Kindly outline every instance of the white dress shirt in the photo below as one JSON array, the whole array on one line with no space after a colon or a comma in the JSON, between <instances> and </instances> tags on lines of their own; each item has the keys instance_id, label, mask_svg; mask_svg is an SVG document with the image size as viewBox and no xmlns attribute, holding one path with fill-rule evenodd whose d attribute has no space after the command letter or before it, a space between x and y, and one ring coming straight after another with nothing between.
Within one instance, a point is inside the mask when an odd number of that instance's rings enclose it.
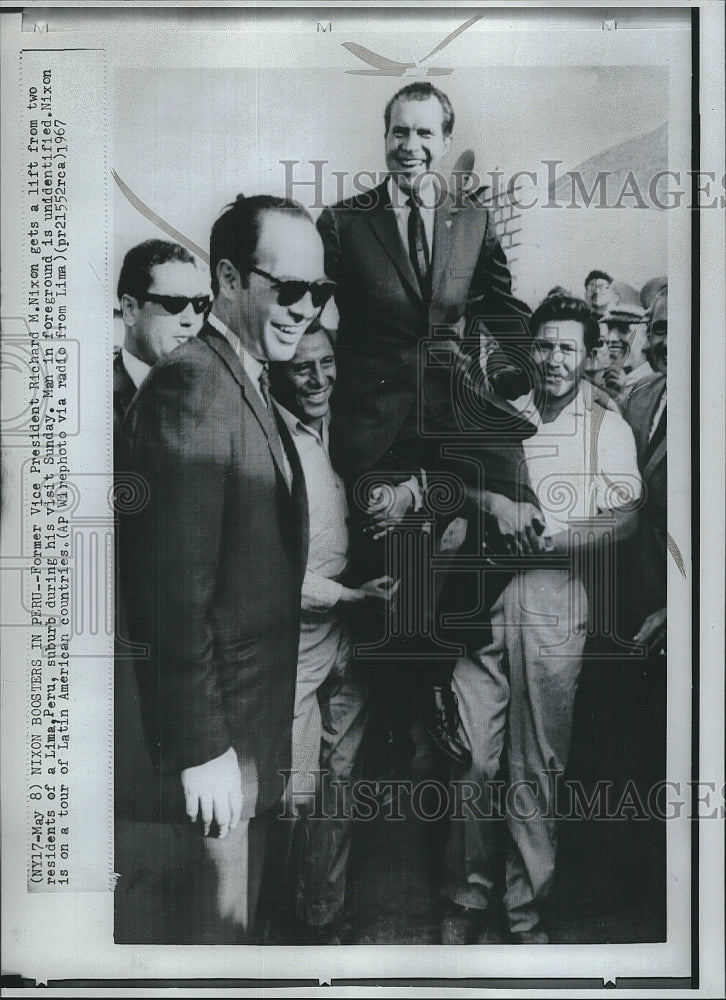
<instances>
[{"instance_id":1,"label":"white dress shirt","mask_svg":"<svg viewBox=\"0 0 726 1000\"><path fill-rule=\"evenodd\" d=\"M328 418L323 420L322 435L278 403L277 409L288 427L301 462L307 493L309 525L309 545L306 571L302 587L302 611L327 612L341 599L346 589L337 579L346 568L348 552L347 501L343 482L331 465L328 450Z\"/></svg>"},{"instance_id":2,"label":"white dress shirt","mask_svg":"<svg viewBox=\"0 0 726 1000\"><path fill-rule=\"evenodd\" d=\"M218 317L214 313L210 312L207 318L207 323L224 336L235 351L246 373L257 391L260 398L266 406L260 383L260 376L266 364L253 357L242 344L240 338Z\"/></svg>"},{"instance_id":3,"label":"white dress shirt","mask_svg":"<svg viewBox=\"0 0 726 1000\"><path fill-rule=\"evenodd\" d=\"M429 261L433 256L433 248L435 207L440 194L434 179L429 184L421 186L416 192L419 208L425 231L429 252ZM393 177L389 176L387 183L389 196L393 209L402 242L407 254L409 249L408 234L408 220L410 213L410 208L407 202L409 196L399 188Z\"/></svg>"},{"instance_id":4,"label":"white dress shirt","mask_svg":"<svg viewBox=\"0 0 726 1000\"><path fill-rule=\"evenodd\" d=\"M132 355L125 347L121 347L121 354L124 366L129 376L137 389L145 379L152 367Z\"/></svg>"}]
</instances>

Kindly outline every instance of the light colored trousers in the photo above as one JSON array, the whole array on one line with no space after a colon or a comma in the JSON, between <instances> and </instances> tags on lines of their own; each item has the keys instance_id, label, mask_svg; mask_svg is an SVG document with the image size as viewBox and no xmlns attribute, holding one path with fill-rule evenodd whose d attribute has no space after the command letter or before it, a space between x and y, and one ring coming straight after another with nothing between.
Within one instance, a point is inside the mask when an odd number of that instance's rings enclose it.
<instances>
[{"instance_id":1,"label":"light colored trousers","mask_svg":"<svg viewBox=\"0 0 726 1000\"><path fill-rule=\"evenodd\" d=\"M491 609L492 643L469 656L460 658L454 670L453 688L458 698L464 737L472 751L472 766L454 776L482 789L477 806L488 817L493 793L486 783L500 777L504 780L505 819L508 830L505 877L504 909L510 932L529 930L539 921L540 907L551 889L555 865L557 831L550 772L564 771L569 752L574 700L581 667L587 620L587 597L580 578L563 569L538 569L517 572ZM493 821L472 816L469 807L463 807L464 819L452 818L447 849L447 890L454 903L486 910L493 884L491 869L495 846Z\"/></svg>"},{"instance_id":2,"label":"light colored trousers","mask_svg":"<svg viewBox=\"0 0 726 1000\"><path fill-rule=\"evenodd\" d=\"M355 772L366 718L366 687L351 656L351 644L346 624L335 611L322 615L303 614L302 618L293 728L293 771L288 789L295 792L293 807L298 815L295 880L297 917L312 926L323 926L333 921L344 908L346 871L350 851L352 831L349 818L329 818L334 814L345 816L350 812L350 793L347 786ZM316 780L320 780L324 818L310 818L312 795ZM334 782L341 782L340 791L336 791ZM317 771L328 771L320 779Z\"/></svg>"}]
</instances>

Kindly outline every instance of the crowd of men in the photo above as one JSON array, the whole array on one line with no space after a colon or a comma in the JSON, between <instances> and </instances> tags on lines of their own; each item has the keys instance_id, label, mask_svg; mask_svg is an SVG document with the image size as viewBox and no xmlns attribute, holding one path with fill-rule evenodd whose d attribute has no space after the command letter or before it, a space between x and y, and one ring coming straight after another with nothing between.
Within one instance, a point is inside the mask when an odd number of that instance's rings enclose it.
<instances>
[{"instance_id":1,"label":"crowd of men","mask_svg":"<svg viewBox=\"0 0 726 1000\"><path fill-rule=\"evenodd\" d=\"M415 749L410 735L422 731L459 786L475 792L476 802L451 819L442 864L442 943L474 942L501 904L508 941L525 944L549 941L544 913L555 870L558 826L550 776L567 769L576 694L593 602L583 567L622 551L629 569L618 582L616 634L647 657L665 649L667 287L661 278L644 288L642 304L618 302L614 281L602 270L587 275L584 298L557 287L532 311L514 296L506 259L485 206L442 190L439 165L451 146L455 113L445 93L417 82L393 95L383 114L387 179L376 189L324 210L317 223L295 202L271 196L239 197L218 216L210 238L211 298L202 286L194 257L180 245L152 239L127 253L117 287L126 338L114 361L114 434L116 471L143 484L140 503L121 512L118 531L119 633L135 658L135 678L121 656L117 673L117 940L178 943L342 942L355 779L400 776ZM494 872L496 823L490 799L498 778L518 793L516 808L505 808L506 864L501 893Z\"/></svg>"}]
</instances>

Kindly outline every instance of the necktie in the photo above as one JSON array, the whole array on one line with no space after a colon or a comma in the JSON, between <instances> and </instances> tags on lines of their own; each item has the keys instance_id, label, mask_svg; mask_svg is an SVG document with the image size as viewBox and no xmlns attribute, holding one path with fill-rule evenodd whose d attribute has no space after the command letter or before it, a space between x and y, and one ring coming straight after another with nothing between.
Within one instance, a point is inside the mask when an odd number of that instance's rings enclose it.
<instances>
[{"instance_id":1,"label":"necktie","mask_svg":"<svg viewBox=\"0 0 726 1000\"><path fill-rule=\"evenodd\" d=\"M409 256L422 291L426 288L429 266L429 251L423 219L421 213L419 203L412 194L406 201L409 207L408 232Z\"/></svg>"},{"instance_id":2,"label":"necktie","mask_svg":"<svg viewBox=\"0 0 726 1000\"><path fill-rule=\"evenodd\" d=\"M271 403L270 396L270 376L268 367L264 366L258 378L261 393L267 409L269 412Z\"/></svg>"}]
</instances>

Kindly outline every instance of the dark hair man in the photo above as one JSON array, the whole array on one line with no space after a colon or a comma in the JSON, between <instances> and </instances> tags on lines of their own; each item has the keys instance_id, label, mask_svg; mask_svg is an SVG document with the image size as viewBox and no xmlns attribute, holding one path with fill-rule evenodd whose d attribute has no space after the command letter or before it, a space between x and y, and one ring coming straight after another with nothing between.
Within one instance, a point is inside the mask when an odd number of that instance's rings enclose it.
<instances>
[{"instance_id":1,"label":"dark hair man","mask_svg":"<svg viewBox=\"0 0 726 1000\"><path fill-rule=\"evenodd\" d=\"M297 456L269 401L268 362L290 360L302 336L334 290L324 274L322 244L307 213L298 204L266 196L240 197L220 215L212 230L210 260L214 291L212 309L201 332L155 365L132 403L123 428L124 467L147 482L148 502L121 520L121 565L132 639L148 646L149 658L137 668L149 733L160 767L159 796L162 820L172 823L188 818L202 823L177 827L177 849L186 848L166 882L167 941L237 943L248 938L254 924L266 823L283 790L279 771L289 767L302 581L306 554L304 488Z\"/></svg>"},{"instance_id":2,"label":"dark hair man","mask_svg":"<svg viewBox=\"0 0 726 1000\"><path fill-rule=\"evenodd\" d=\"M350 817L339 816L335 787L348 788L356 767L366 714L366 684L358 665L354 664L346 610L352 603L368 600L384 609L399 587L389 576L372 580L356 588L344 584L348 554L347 504L344 486L328 458L329 402L336 380L336 365L331 330L316 324L307 331L292 360L272 366L273 391L301 462L307 490L309 537L307 567L302 588L302 612L292 739L292 774L286 790L299 823L294 877L298 939L307 944L340 944L345 893L347 861L351 842ZM326 819L309 818L315 803L315 771L321 769ZM336 321L328 309L323 318L328 324Z\"/></svg>"},{"instance_id":3,"label":"dark hair man","mask_svg":"<svg viewBox=\"0 0 726 1000\"><path fill-rule=\"evenodd\" d=\"M564 295L548 297L532 315L532 355L538 374L536 390L513 404L538 428L523 444L530 483L540 503L551 553L572 556L569 567L546 566L517 571L492 607L492 642L458 660L453 677L466 741L474 757L471 769L458 775L481 788L478 806L486 816L492 783L503 765L506 791L504 811L508 834L503 910L510 942L517 943L547 943L548 935L542 921L542 906L552 887L556 850L556 826L551 778L565 770L569 753L574 699L580 671L588 611L587 596L577 568L588 551L608 539L618 542L633 532L636 517L631 506L641 493L632 432L615 408L607 409L597 402L592 386L583 380L587 355L597 348L599 327L586 302ZM471 814L462 822L452 822L448 855L451 906L442 925L444 944L473 942L483 930L492 904L494 843L492 824ZM588 527L572 533L571 521Z\"/></svg>"},{"instance_id":4,"label":"dark hair man","mask_svg":"<svg viewBox=\"0 0 726 1000\"><path fill-rule=\"evenodd\" d=\"M160 239L150 239L132 248L125 256L118 282L117 291L125 332L124 343L113 359L114 425L114 442L118 441L123 417L136 391L154 364L167 353L189 338L196 335L201 327L204 313L209 306L210 300L203 288L195 257L181 245Z\"/></svg>"},{"instance_id":5,"label":"dark hair man","mask_svg":"<svg viewBox=\"0 0 726 1000\"><path fill-rule=\"evenodd\" d=\"M386 572L387 534L407 520L425 520L427 476L443 469L441 442L461 435L451 369L422 371L422 341L435 334L453 347L448 356L457 357L458 343L468 324L482 318L503 345L525 333L529 310L512 296L510 273L487 210L474 201L455 199L445 188L437 169L452 145L453 111L447 96L426 81L401 88L389 101L384 116L384 143L388 177L377 188L324 210L317 224L326 248L326 270L338 283L337 301L341 316L338 349L338 381L333 400L331 455L348 486L357 548L354 562L361 579ZM385 690L377 697L381 712L380 739L393 743L393 757L406 754L405 739L395 739L414 701L410 691L393 695L401 674L400 653L392 643L390 663L380 671ZM455 708L446 694L449 673L430 663L428 671L420 658L412 684L420 690L427 675L437 693L431 722L437 744L458 760L467 751L457 742ZM518 464L511 450L498 468L487 468L487 492L479 494L480 505L488 507L492 495L529 526L537 513L533 505L509 501L520 495ZM421 590L428 585L429 567L422 566L402 579L401 586ZM408 601L402 593L400 603L405 609L423 604L420 593ZM420 635L425 623L403 623L402 630ZM365 476L368 490L355 490ZM412 640L415 656L423 645Z\"/></svg>"}]
</instances>

